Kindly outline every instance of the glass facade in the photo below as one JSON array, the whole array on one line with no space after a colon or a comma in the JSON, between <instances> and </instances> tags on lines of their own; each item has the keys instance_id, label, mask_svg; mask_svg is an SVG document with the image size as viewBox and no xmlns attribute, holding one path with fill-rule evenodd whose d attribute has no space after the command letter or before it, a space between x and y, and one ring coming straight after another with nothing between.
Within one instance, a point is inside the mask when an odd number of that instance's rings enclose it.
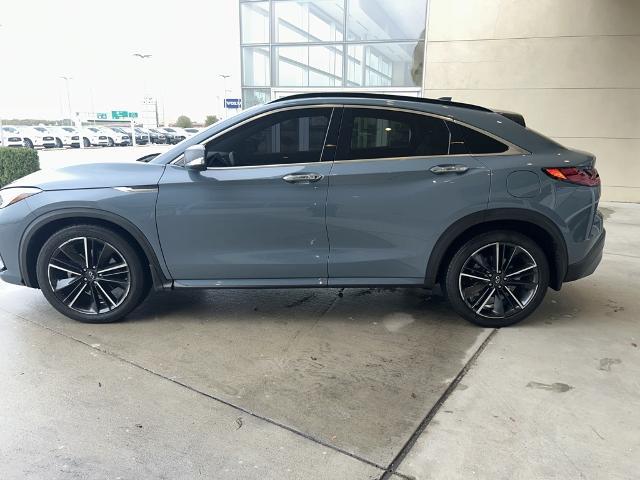
<instances>
[{"instance_id":1,"label":"glass facade","mask_svg":"<svg viewBox=\"0 0 640 480\"><path fill-rule=\"evenodd\" d=\"M242 52L242 78L243 106L247 108L296 91L323 90L334 88L382 91L420 92L422 85L424 41L426 20L427 0L272 0L266 1L240 0L240 17Z\"/></svg>"}]
</instances>

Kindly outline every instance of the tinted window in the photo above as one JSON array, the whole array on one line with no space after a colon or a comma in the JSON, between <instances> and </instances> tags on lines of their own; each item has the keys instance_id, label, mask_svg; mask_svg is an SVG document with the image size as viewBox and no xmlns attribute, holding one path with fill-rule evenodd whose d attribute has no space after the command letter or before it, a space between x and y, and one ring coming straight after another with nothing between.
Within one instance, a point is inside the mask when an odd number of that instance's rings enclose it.
<instances>
[{"instance_id":1,"label":"tinted window","mask_svg":"<svg viewBox=\"0 0 640 480\"><path fill-rule=\"evenodd\" d=\"M239 127L225 135L209 142L206 146L206 158L208 167L229 167L319 162L331 115L332 108L311 108L309 109L297 109L271 114Z\"/></svg>"},{"instance_id":2,"label":"tinted window","mask_svg":"<svg viewBox=\"0 0 640 480\"><path fill-rule=\"evenodd\" d=\"M482 133L467 127L457 124L456 126L460 132L461 138L465 145L468 153L477 154L483 154L502 153L507 151L509 147L503 143L492 138Z\"/></svg>"},{"instance_id":3,"label":"tinted window","mask_svg":"<svg viewBox=\"0 0 640 480\"><path fill-rule=\"evenodd\" d=\"M415 157L441 155L447 155L449 147L449 131L446 124L443 120L425 115L377 109L346 109L340 141L338 159L345 160L402 157Z\"/></svg>"}]
</instances>

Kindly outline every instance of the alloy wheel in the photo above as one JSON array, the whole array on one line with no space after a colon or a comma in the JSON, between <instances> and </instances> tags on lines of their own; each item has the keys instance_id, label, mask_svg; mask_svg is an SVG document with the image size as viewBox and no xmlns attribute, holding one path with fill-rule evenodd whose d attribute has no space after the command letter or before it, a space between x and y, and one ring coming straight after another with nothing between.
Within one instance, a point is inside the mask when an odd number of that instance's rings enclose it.
<instances>
[{"instance_id":1,"label":"alloy wheel","mask_svg":"<svg viewBox=\"0 0 640 480\"><path fill-rule=\"evenodd\" d=\"M506 242L494 242L480 248L470 255L463 265L458 278L459 292L466 305L478 315L487 318L496 318L501 319L510 317L524 310L533 299L538 289L540 277L539 268L531 254L522 246Z\"/></svg>"},{"instance_id":2,"label":"alloy wheel","mask_svg":"<svg viewBox=\"0 0 640 480\"><path fill-rule=\"evenodd\" d=\"M62 243L52 254L47 269L50 287L58 300L71 309L84 314L91 314L95 315L111 311L121 305L127 297L131 288L131 279L129 266L125 258L113 245L100 239L89 237L76 237Z\"/></svg>"}]
</instances>

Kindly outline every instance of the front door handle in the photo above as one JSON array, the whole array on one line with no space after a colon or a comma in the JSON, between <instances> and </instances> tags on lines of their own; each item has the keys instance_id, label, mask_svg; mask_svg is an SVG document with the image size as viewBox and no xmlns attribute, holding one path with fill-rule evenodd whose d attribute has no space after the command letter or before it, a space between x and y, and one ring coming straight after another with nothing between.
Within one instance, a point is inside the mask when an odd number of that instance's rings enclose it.
<instances>
[{"instance_id":1,"label":"front door handle","mask_svg":"<svg viewBox=\"0 0 640 480\"><path fill-rule=\"evenodd\" d=\"M322 179L324 176L316 173L306 173L304 174L289 174L281 178L286 182L291 183L311 183L316 182Z\"/></svg>"},{"instance_id":2,"label":"front door handle","mask_svg":"<svg viewBox=\"0 0 640 480\"><path fill-rule=\"evenodd\" d=\"M458 174L464 173L469 170L468 166L460 164L445 164L443 165L438 165L431 168L430 171L435 174L457 173Z\"/></svg>"}]
</instances>

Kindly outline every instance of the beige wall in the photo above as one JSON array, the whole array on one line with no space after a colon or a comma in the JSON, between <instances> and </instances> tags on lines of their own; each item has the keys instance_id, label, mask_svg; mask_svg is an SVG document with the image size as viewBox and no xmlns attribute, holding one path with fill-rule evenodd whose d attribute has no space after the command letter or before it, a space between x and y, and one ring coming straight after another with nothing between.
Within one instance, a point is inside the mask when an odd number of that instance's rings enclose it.
<instances>
[{"instance_id":1,"label":"beige wall","mask_svg":"<svg viewBox=\"0 0 640 480\"><path fill-rule=\"evenodd\" d=\"M603 199L640 202L640 0L430 0L427 35L425 97L452 96L456 100L523 113L529 126L554 138L564 145L590 151L598 155L597 165L603 180Z\"/></svg>"}]
</instances>

